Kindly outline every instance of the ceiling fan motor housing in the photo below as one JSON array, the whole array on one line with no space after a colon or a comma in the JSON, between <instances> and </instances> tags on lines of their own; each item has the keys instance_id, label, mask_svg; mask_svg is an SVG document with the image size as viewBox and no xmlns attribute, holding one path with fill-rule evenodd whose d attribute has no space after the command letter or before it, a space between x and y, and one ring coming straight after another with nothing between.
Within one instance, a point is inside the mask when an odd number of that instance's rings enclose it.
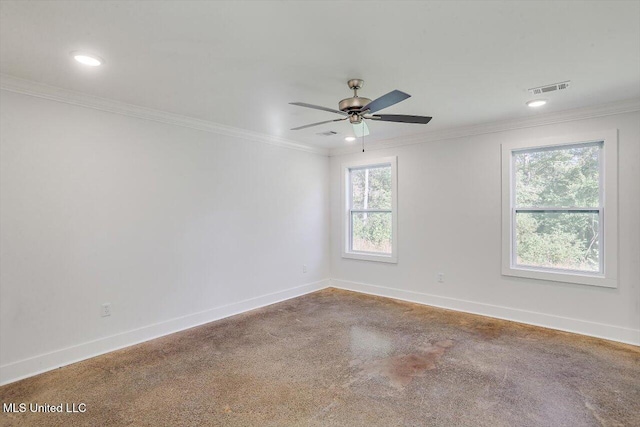
<instances>
[{"instance_id":1,"label":"ceiling fan motor housing","mask_svg":"<svg viewBox=\"0 0 640 427\"><path fill-rule=\"evenodd\" d=\"M369 98L359 97L355 97L349 98L344 99L339 102L339 110L349 113L350 111L359 110L371 102Z\"/></svg>"}]
</instances>

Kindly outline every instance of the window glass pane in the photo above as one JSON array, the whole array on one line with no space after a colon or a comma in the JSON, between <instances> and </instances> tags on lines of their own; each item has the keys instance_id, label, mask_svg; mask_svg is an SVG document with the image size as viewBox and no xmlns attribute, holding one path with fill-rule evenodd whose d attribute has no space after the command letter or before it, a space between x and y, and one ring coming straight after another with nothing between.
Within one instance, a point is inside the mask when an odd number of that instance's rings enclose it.
<instances>
[{"instance_id":1,"label":"window glass pane","mask_svg":"<svg viewBox=\"0 0 640 427\"><path fill-rule=\"evenodd\" d=\"M596 207L600 206L599 193L599 165L598 154L602 144L594 145L576 146L569 148L542 149L536 151L514 152L514 159L516 186L516 207Z\"/></svg>"},{"instance_id":2,"label":"window glass pane","mask_svg":"<svg viewBox=\"0 0 640 427\"><path fill-rule=\"evenodd\" d=\"M350 169L350 177L352 200L352 209L391 209L391 166L376 167L363 169Z\"/></svg>"},{"instance_id":3,"label":"window glass pane","mask_svg":"<svg viewBox=\"0 0 640 427\"><path fill-rule=\"evenodd\" d=\"M600 258L599 213L552 212L516 212L516 244L517 264L522 266L545 267L593 272L599 272Z\"/></svg>"},{"instance_id":4,"label":"window glass pane","mask_svg":"<svg viewBox=\"0 0 640 427\"><path fill-rule=\"evenodd\" d=\"M366 213L358 212L351 213L352 235L352 251L358 251L391 254L392 250L392 214L389 212L370 212Z\"/></svg>"}]
</instances>

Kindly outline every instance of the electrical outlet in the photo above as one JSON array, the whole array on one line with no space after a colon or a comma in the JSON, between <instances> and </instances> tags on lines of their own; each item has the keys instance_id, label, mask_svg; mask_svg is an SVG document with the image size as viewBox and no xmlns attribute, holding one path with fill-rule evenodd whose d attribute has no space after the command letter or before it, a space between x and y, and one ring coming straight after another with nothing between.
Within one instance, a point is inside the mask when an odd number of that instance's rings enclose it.
<instances>
[{"instance_id":1,"label":"electrical outlet","mask_svg":"<svg viewBox=\"0 0 640 427\"><path fill-rule=\"evenodd\" d=\"M436 278L437 282L440 283L444 283L444 273L437 273Z\"/></svg>"},{"instance_id":2,"label":"electrical outlet","mask_svg":"<svg viewBox=\"0 0 640 427\"><path fill-rule=\"evenodd\" d=\"M111 316L111 304L109 303L103 303L101 307L101 316L104 317Z\"/></svg>"},{"instance_id":3,"label":"electrical outlet","mask_svg":"<svg viewBox=\"0 0 640 427\"><path fill-rule=\"evenodd\" d=\"M302 267L302 271L303 273L307 273L307 266L305 263Z\"/></svg>"}]
</instances>

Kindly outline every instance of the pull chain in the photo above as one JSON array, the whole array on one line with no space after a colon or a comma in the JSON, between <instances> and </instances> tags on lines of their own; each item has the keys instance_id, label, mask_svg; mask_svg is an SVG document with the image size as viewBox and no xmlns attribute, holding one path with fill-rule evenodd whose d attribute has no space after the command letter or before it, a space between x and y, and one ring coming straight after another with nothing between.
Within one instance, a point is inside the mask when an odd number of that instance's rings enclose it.
<instances>
[{"instance_id":1,"label":"pull chain","mask_svg":"<svg viewBox=\"0 0 640 427\"><path fill-rule=\"evenodd\" d=\"M362 119L362 150L363 154L365 152L364 145L365 134L364 129L364 119Z\"/></svg>"}]
</instances>

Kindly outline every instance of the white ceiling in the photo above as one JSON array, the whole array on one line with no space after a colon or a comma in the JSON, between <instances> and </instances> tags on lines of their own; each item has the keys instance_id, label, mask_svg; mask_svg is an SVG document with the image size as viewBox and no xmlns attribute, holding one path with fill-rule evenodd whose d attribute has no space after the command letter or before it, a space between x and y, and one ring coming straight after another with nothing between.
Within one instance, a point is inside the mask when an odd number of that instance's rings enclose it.
<instances>
[{"instance_id":1,"label":"white ceiling","mask_svg":"<svg viewBox=\"0 0 640 427\"><path fill-rule=\"evenodd\" d=\"M0 8L0 73L88 94L258 132L324 148L345 146L344 137L352 132L345 121L292 132L289 128L339 117L326 112L291 106L287 102L298 101L336 108L338 101L352 95L345 83L350 78L363 78L366 83L360 95L373 99L395 88L410 93L413 97L380 113L430 115L435 118L427 125L370 122L370 141L404 137L422 132L511 119L640 97L640 1L585 1L353 2L23 1L2 1ZM523 106L531 97L526 89L571 79L570 90L548 94L549 104L537 111ZM71 60L69 51L88 50L106 59L106 64L96 69L84 67ZM339 135L324 138L316 133L334 129Z\"/></svg>"}]
</instances>

